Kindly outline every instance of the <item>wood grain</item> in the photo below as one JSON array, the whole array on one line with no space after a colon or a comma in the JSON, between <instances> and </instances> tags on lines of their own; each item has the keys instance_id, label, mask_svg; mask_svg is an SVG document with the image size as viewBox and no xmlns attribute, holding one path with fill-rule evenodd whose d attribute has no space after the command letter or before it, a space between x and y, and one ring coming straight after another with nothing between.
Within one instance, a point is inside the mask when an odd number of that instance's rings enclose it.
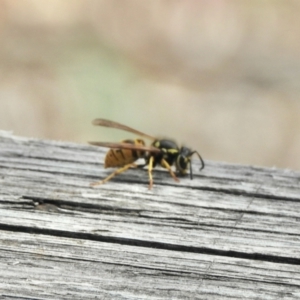
<instances>
[{"instance_id":1,"label":"wood grain","mask_svg":"<svg viewBox=\"0 0 300 300\"><path fill-rule=\"evenodd\" d=\"M206 161L206 169L198 172L200 165L194 161L194 181L186 177L175 183L166 170L158 169L154 172L154 188L149 192L147 170L130 170L102 186L91 188L88 183L105 177L111 170L104 170L102 163L106 149L90 146L17 137L5 132L0 133L0 299L300 299L300 172L229 164Z\"/></svg>"}]
</instances>

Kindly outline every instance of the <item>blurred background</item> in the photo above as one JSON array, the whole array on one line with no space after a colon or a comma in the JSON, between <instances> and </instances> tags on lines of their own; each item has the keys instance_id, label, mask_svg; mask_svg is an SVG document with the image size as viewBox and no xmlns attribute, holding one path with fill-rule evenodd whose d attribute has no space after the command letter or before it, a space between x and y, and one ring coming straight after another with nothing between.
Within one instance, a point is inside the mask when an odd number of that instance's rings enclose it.
<instances>
[{"instance_id":1,"label":"blurred background","mask_svg":"<svg viewBox=\"0 0 300 300\"><path fill-rule=\"evenodd\" d=\"M12 131L17 135L85 143L89 140L116 141L133 136L125 132L92 126L91 121L97 117L112 119L158 137L171 137L199 151L205 159L264 166L300 169L300 1L253 0L249 1L231 0L158 0L152 1L122 0L0 0L0 129Z\"/></svg>"}]
</instances>

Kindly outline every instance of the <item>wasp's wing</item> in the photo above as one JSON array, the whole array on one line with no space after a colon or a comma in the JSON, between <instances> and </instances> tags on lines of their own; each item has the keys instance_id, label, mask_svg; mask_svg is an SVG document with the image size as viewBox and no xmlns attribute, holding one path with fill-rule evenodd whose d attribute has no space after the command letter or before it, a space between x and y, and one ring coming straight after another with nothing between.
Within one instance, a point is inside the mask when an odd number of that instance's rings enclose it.
<instances>
[{"instance_id":1,"label":"wasp's wing","mask_svg":"<svg viewBox=\"0 0 300 300\"><path fill-rule=\"evenodd\" d=\"M92 124L94 125L107 127L112 128L114 128L122 130L136 134L152 140L156 140L156 138L129 127L125 125L112 121L104 119L99 118L94 120L93 120Z\"/></svg>"},{"instance_id":2,"label":"wasp's wing","mask_svg":"<svg viewBox=\"0 0 300 300\"><path fill-rule=\"evenodd\" d=\"M160 153L161 151L160 149L155 147L149 146L144 146L136 145L128 143L121 143L103 142L89 142L89 144L96 146L118 149L126 149L143 151L147 151L153 153Z\"/></svg>"}]
</instances>

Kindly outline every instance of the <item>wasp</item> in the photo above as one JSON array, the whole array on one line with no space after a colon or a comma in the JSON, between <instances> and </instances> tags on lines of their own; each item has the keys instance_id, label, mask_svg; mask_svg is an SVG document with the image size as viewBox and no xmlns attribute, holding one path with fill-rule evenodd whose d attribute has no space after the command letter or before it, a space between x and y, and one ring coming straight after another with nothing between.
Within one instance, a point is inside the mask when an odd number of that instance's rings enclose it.
<instances>
[{"instance_id":1,"label":"wasp","mask_svg":"<svg viewBox=\"0 0 300 300\"><path fill-rule=\"evenodd\" d=\"M115 176L131 168L142 168L148 165L149 189L151 189L153 185L153 181L152 172L153 168L159 165L168 170L173 179L177 182L179 182L179 180L173 171L171 166L175 165L177 175L185 175L189 168L190 174L190 179L193 179L191 157L196 153L201 163L201 171L205 166L204 162L198 151L193 151L189 148L183 146L179 147L174 141L166 139L158 139L122 124L112 121L98 118L93 121L92 124L97 126L101 126L123 130L135 134L152 141L151 145L147 147L143 139L128 139L124 140L119 143L103 142L88 142L93 145L110 148L106 155L104 167L106 168L113 167L118 167L118 169L112 173L103 180L98 182L91 183L91 186L94 186L104 184ZM141 158L146 162L142 164L136 164L136 161Z\"/></svg>"}]
</instances>

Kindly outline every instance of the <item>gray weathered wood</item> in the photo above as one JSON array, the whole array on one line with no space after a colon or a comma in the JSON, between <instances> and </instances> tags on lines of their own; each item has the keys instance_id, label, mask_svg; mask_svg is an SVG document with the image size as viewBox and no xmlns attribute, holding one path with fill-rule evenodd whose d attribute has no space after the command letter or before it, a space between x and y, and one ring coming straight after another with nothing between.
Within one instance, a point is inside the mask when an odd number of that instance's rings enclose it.
<instances>
[{"instance_id":1,"label":"gray weathered wood","mask_svg":"<svg viewBox=\"0 0 300 300\"><path fill-rule=\"evenodd\" d=\"M198 173L199 164L195 161L193 182L187 177L176 183L165 170L157 169L154 173L154 188L149 192L146 170L130 170L102 186L91 188L88 183L105 177L110 171L103 169L104 149L84 145L22 138L2 132L0 138L0 299L300 299L300 172L207 162L205 170Z\"/></svg>"}]
</instances>

